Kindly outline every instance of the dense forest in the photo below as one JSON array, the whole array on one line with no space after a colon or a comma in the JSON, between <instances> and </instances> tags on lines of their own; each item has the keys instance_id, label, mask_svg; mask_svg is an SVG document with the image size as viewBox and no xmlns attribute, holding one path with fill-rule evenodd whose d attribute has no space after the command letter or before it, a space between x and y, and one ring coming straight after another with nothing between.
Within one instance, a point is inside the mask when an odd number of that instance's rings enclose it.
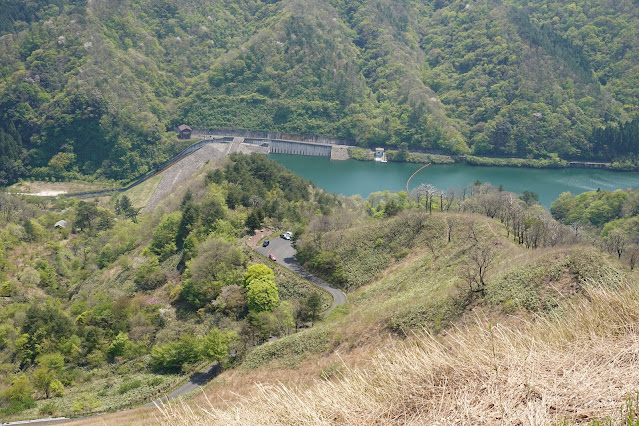
<instances>
[{"instance_id":1,"label":"dense forest","mask_svg":"<svg viewBox=\"0 0 639 426\"><path fill-rule=\"evenodd\" d=\"M447 153L544 158L556 153L563 158L633 160L636 154L636 118L639 111L638 10L635 0L609 3L580 0L567 4L553 0L464 2L453 0L419 2L323 0L319 2L239 0L217 2L180 0L133 0L109 1L45 0L5 2L0 23L0 184L26 176L42 179L101 178L124 180L143 174L182 148L171 129L184 122L196 127L278 131L348 138L363 146L407 144L411 149L436 149Z\"/></svg>"}]
</instances>

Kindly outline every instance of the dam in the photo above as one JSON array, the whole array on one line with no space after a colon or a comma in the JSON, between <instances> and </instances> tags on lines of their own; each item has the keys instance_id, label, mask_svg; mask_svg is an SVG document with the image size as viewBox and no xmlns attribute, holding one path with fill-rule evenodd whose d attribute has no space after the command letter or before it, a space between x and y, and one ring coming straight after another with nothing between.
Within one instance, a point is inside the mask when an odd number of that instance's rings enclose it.
<instances>
[{"instance_id":1,"label":"dam","mask_svg":"<svg viewBox=\"0 0 639 426\"><path fill-rule=\"evenodd\" d=\"M304 141L293 141L273 139L255 138L244 138L243 143L260 146L267 149L269 154L283 154L307 156L322 157L326 157L332 160L344 160L348 159L348 149L349 145L340 145L316 142Z\"/></svg>"}]
</instances>

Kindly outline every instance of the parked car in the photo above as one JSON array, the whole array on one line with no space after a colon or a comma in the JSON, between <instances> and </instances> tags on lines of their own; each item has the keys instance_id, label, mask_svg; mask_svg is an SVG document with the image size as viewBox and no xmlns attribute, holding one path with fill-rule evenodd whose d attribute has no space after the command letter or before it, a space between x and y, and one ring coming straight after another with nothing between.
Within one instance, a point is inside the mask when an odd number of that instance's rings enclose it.
<instances>
[{"instance_id":1,"label":"parked car","mask_svg":"<svg viewBox=\"0 0 639 426\"><path fill-rule=\"evenodd\" d=\"M286 240L290 240L291 239L289 235L286 233L284 233L280 235L280 237Z\"/></svg>"},{"instance_id":2,"label":"parked car","mask_svg":"<svg viewBox=\"0 0 639 426\"><path fill-rule=\"evenodd\" d=\"M268 239L264 241L262 245L262 247L267 247L270 243L270 239L269 241Z\"/></svg>"},{"instance_id":3,"label":"parked car","mask_svg":"<svg viewBox=\"0 0 639 426\"><path fill-rule=\"evenodd\" d=\"M270 255L269 253L269 259L273 261L277 261L277 260L276 256L271 253Z\"/></svg>"}]
</instances>

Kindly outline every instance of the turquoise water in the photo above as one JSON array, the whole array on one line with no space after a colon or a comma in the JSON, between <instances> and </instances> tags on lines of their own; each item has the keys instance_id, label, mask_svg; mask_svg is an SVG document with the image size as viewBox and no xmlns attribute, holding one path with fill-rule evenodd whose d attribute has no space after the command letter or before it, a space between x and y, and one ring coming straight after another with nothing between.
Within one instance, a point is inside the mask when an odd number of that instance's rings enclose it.
<instances>
[{"instance_id":1,"label":"turquoise water","mask_svg":"<svg viewBox=\"0 0 639 426\"><path fill-rule=\"evenodd\" d=\"M454 186L459 187L471 184L477 180L490 183L496 186L502 185L506 190L518 193L528 190L539 193L540 201L546 207L563 192L569 191L575 194L598 189L609 190L639 187L639 173L620 172L592 169L541 169L498 167L478 167L461 164L451 165L432 165L421 171L411 180L409 190L423 183L431 184L442 191ZM386 163L364 162L353 160L331 162L328 158L278 154L270 154L269 157L299 175L311 180L318 186L330 192L343 194L348 196L358 194L366 197L372 192L388 190L395 191L406 190L406 180L423 165L406 163Z\"/></svg>"}]
</instances>

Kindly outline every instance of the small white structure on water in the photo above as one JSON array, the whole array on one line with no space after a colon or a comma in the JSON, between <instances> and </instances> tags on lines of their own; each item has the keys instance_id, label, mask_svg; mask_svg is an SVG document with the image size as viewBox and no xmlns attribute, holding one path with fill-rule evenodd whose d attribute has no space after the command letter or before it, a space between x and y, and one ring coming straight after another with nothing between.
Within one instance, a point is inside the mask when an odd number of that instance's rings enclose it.
<instances>
[{"instance_id":1,"label":"small white structure on water","mask_svg":"<svg viewBox=\"0 0 639 426\"><path fill-rule=\"evenodd\" d=\"M375 150L374 159L376 162L380 162L385 163L387 162L386 156L384 150L384 148L376 148Z\"/></svg>"}]
</instances>

